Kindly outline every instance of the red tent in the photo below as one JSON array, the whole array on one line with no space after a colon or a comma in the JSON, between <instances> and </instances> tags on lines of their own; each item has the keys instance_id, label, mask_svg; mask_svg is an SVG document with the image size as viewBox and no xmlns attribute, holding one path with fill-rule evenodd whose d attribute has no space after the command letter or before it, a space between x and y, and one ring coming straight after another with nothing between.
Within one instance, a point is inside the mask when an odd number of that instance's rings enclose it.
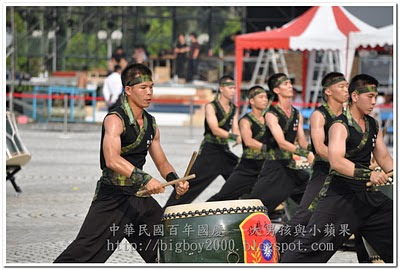
<instances>
[{"instance_id":1,"label":"red tent","mask_svg":"<svg viewBox=\"0 0 400 270\"><path fill-rule=\"evenodd\" d=\"M240 97L240 86L242 79L242 75L243 53L245 49L285 49L306 51L315 50L339 50L341 71L345 74L350 73L346 69L346 62L348 51L349 32L366 32L377 31L375 28L363 22L351 14L342 7L334 6L316 6L311 8L303 14L280 28L268 31L264 31L240 35L236 37L235 41L236 59L236 71L237 89L239 89L237 96L237 102L239 105ZM307 84L303 78L303 90ZM303 76L307 68L303 65Z\"/></svg>"}]
</instances>

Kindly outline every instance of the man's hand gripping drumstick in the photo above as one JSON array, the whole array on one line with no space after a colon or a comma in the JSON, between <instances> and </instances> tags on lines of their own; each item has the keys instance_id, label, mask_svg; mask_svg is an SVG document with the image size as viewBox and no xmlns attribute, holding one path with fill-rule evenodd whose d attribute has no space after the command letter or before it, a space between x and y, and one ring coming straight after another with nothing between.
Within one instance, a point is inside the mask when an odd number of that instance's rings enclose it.
<instances>
[{"instance_id":1,"label":"man's hand gripping drumstick","mask_svg":"<svg viewBox=\"0 0 400 270\"><path fill-rule=\"evenodd\" d=\"M373 171L371 174L371 181L370 181L366 183L367 187L369 187L373 185L384 185L388 183L388 182L390 183L392 182L391 178L393 175L393 171L387 174L383 173L385 172Z\"/></svg>"},{"instance_id":2,"label":"man's hand gripping drumstick","mask_svg":"<svg viewBox=\"0 0 400 270\"><path fill-rule=\"evenodd\" d=\"M174 180L166 183L162 184L162 187L165 188L167 186L173 185L182 182L188 181L195 178L195 174L193 174L185 177ZM149 193L149 190L141 190L137 192L136 195L141 196L145 195Z\"/></svg>"}]
</instances>

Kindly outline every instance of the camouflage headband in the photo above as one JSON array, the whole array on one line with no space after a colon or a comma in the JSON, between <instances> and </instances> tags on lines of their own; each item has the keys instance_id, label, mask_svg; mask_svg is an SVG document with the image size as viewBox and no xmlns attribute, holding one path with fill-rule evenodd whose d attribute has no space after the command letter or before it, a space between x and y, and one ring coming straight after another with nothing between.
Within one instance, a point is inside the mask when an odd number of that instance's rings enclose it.
<instances>
[{"instance_id":1,"label":"camouflage headband","mask_svg":"<svg viewBox=\"0 0 400 270\"><path fill-rule=\"evenodd\" d=\"M236 86L236 83L233 81L228 81L226 82L222 82L221 81L220 86L226 87L224 86Z\"/></svg>"},{"instance_id":2,"label":"camouflage headband","mask_svg":"<svg viewBox=\"0 0 400 270\"><path fill-rule=\"evenodd\" d=\"M361 94L371 92L377 92L377 86L373 85L369 85L369 86L360 87L355 89L354 92L359 93L357 94Z\"/></svg>"},{"instance_id":3,"label":"camouflage headband","mask_svg":"<svg viewBox=\"0 0 400 270\"><path fill-rule=\"evenodd\" d=\"M248 99L249 97L249 99L253 98L259 94L264 93L266 93L266 90L262 88L257 88L257 89L253 91L249 91Z\"/></svg>"},{"instance_id":4,"label":"camouflage headband","mask_svg":"<svg viewBox=\"0 0 400 270\"><path fill-rule=\"evenodd\" d=\"M327 81L323 86L324 90L325 89L337 83L344 81L346 81L346 80L343 76L339 76Z\"/></svg>"},{"instance_id":5,"label":"camouflage headband","mask_svg":"<svg viewBox=\"0 0 400 270\"><path fill-rule=\"evenodd\" d=\"M274 83L274 88L281 86L279 85L286 81L289 80L291 80L286 76L284 76L282 77L276 81L275 85Z\"/></svg>"},{"instance_id":6,"label":"camouflage headband","mask_svg":"<svg viewBox=\"0 0 400 270\"><path fill-rule=\"evenodd\" d=\"M147 75L141 75L139 76L134 78L134 79L127 82L126 86L131 86L145 82L149 81L153 81L152 80L151 76Z\"/></svg>"}]
</instances>

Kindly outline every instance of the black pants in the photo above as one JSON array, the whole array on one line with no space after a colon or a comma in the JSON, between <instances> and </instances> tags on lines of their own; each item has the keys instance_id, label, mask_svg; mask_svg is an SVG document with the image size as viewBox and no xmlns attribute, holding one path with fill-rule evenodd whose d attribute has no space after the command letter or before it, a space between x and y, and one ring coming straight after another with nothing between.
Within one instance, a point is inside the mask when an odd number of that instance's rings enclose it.
<instances>
[{"instance_id":1,"label":"black pants","mask_svg":"<svg viewBox=\"0 0 400 270\"><path fill-rule=\"evenodd\" d=\"M276 238L279 243L284 243L288 244L294 241L296 237L296 228L307 225L312 215L312 212L308 208L311 203L320 191L329 172L329 163L324 165L317 163L313 167L313 172L312 176L307 185L306 189L302 198L299 206L296 211L294 216L285 224L285 234L281 233L276 234Z\"/></svg>"},{"instance_id":2,"label":"black pants","mask_svg":"<svg viewBox=\"0 0 400 270\"><path fill-rule=\"evenodd\" d=\"M155 225L160 225L163 211L159 204L152 197L144 198L139 198L132 195L114 195L102 193L103 184L96 199L91 205L87 215L79 232L76 238L57 258L53 263L104 263L112 254L117 248L119 243L126 238L146 262L155 263L157 258L157 245L159 236L155 235L154 230Z\"/></svg>"},{"instance_id":3,"label":"black pants","mask_svg":"<svg viewBox=\"0 0 400 270\"><path fill-rule=\"evenodd\" d=\"M176 74L177 74L179 78L181 78L185 79L186 67L186 61L187 61L186 57L178 54L177 58L176 59Z\"/></svg>"},{"instance_id":4,"label":"black pants","mask_svg":"<svg viewBox=\"0 0 400 270\"><path fill-rule=\"evenodd\" d=\"M198 62L198 61L199 60L190 58L188 62L188 70L186 80L187 82L191 82L192 80L197 78Z\"/></svg>"},{"instance_id":5,"label":"black pants","mask_svg":"<svg viewBox=\"0 0 400 270\"><path fill-rule=\"evenodd\" d=\"M297 263L326 263L333 255L353 233L358 231L360 235L364 237L381 258L387 263L393 262L393 201L385 195L379 191L360 191L344 194L335 194L328 191L327 195L321 198L305 230L304 235L300 234L293 243L296 248L292 248L283 254L280 262ZM327 235L326 228L333 230Z\"/></svg>"},{"instance_id":6,"label":"black pants","mask_svg":"<svg viewBox=\"0 0 400 270\"><path fill-rule=\"evenodd\" d=\"M186 204L190 203L198 197L202 191L204 191L219 175L223 176L225 180L228 179L238 162L238 157L228 150L225 150L223 145L221 145L204 142L202 145L200 152L189 174L195 174L197 177L189 182L190 187L187 193L186 193L178 199L175 199L176 191L174 190L166 203L165 207L181 204Z\"/></svg>"},{"instance_id":7,"label":"black pants","mask_svg":"<svg viewBox=\"0 0 400 270\"><path fill-rule=\"evenodd\" d=\"M239 199L240 196L250 193L254 184L256 183L257 179L262 167L264 160L245 159L243 157L226 182L218 193L211 197L208 201L213 201L234 200Z\"/></svg>"},{"instance_id":8,"label":"black pants","mask_svg":"<svg viewBox=\"0 0 400 270\"><path fill-rule=\"evenodd\" d=\"M278 243L282 246L287 246L294 241L300 228L305 228L309 222L311 218L313 212L308 209L309 206L320 191L329 172L329 163L323 162L315 162L313 168L313 173L311 178L307 185L307 186L299 206L294 216L284 225L284 229L280 230L276 235L276 239ZM355 243L358 261L361 263L369 262L369 257L362 240L361 236L356 232L356 235ZM285 250L280 250L282 256Z\"/></svg>"},{"instance_id":9,"label":"black pants","mask_svg":"<svg viewBox=\"0 0 400 270\"><path fill-rule=\"evenodd\" d=\"M287 167L289 161L273 160L266 160L257 181L252 190L250 197L260 199L271 213L277 206L289 197L291 197L299 205L306 187L309 177L309 173L303 170L295 170Z\"/></svg>"}]
</instances>

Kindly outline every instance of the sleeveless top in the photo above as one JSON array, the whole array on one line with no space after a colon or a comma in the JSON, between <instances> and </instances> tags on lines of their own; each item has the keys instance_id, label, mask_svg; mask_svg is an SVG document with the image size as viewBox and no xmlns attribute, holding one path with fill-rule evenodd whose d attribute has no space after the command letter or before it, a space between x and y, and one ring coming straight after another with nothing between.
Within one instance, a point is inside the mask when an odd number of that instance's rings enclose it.
<instances>
[{"instance_id":1,"label":"sleeveless top","mask_svg":"<svg viewBox=\"0 0 400 270\"><path fill-rule=\"evenodd\" d=\"M121 140L121 156L137 168L142 169L146 161L146 155L155 135L157 127L156 122L154 117L144 110L143 111L143 126L141 129L134 117L125 95L122 95L121 100L121 105L109 113L108 115L116 115L121 119L124 128L123 132L120 136ZM133 183L130 178L119 174L106 166L103 150L103 143L105 131L104 124L103 122L102 130L100 152L100 166L103 172L100 181L105 184L117 186L130 186L135 187L140 186L140 183Z\"/></svg>"},{"instance_id":2,"label":"sleeveless top","mask_svg":"<svg viewBox=\"0 0 400 270\"><path fill-rule=\"evenodd\" d=\"M292 106L290 119L278 105L274 105L268 109L267 113L271 113L275 115L278 119L278 123L282 129L284 134L285 139L289 142L294 143L296 138L300 118L298 110ZM293 153L280 149L278 144L272 134L267 125L266 128L266 137L267 153L266 160L292 160Z\"/></svg>"},{"instance_id":3,"label":"sleeveless top","mask_svg":"<svg viewBox=\"0 0 400 270\"><path fill-rule=\"evenodd\" d=\"M266 124L261 123L253 114L249 113L248 113L243 116L241 120L246 118L249 122L251 127L252 134L252 138L262 143L266 143ZM242 158L248 159L259 160L264 160L266 157L266 151L254 149L247 146L243 140L242 141L242 145L243 149Z\"/></svg>"},{"instance_id":4,"label":"sleeveless top","mask_svg":"<svg viewBox=\"0 0 400 270\"><path fill-rule=\"evenodd\" d=\"M218 122L218 127L228 131L231 129L233 121L236 111L236 106L234 105L230 102L230 109L228 113L226 113L219 101L215 98L210 104L213 106L215 111ZM228 140L224 138L216 137L212 132L207 122L206 118L204 124L205 128L204 137L204 141L210 143L224 145L228 145Z\"/></svg>"}]
</instances>

